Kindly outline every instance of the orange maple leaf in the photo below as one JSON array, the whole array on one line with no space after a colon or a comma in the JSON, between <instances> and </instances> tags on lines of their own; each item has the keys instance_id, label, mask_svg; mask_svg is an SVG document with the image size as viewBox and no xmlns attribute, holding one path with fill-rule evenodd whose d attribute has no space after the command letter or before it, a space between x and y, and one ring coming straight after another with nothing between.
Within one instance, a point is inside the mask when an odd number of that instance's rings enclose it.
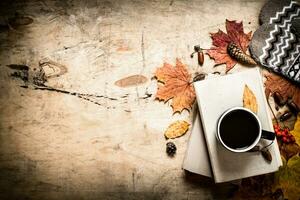
<instances>
[{"instance_id":1,"label":"orange maple leaf","mask_svg":"<svg viewBox=\"0 0 300 200\"><path fill-rule=\"evenodd\" d=\"M235 21L232 21L226 20L226 26L227 34L220 30L216 33L211 33L211 39L212 37L214 47L211 47L211 49L207 50L207 53L210 57L211 58L215 60L216 65L225 64L226 64L226 73L230 70L235 66L237 62L235 59L231 58L229 54L227 52L227 47L231 42L235 43L245 54L248 47L251 37L252 31L247 34L244 33L243 24L242 22L239 23Z\"/></svg>"},{"instance_id":2,"label":"orange maple leaf","mask_svg":"<svg viewBox=\"0 0 300 200\"><path fill-rule=\"evenodd\" d=\"M171 105L174 113L181 112L185 109L189 110L192 106L195 100L195 91L193 86L190 81L191 80L191 76L188 72L184 64L177 58L176 61L176 66L174 67L168 63L164 63L162 67L158 68L155 73L155 76L159 82L163 83L163 85L158 85L158 91L157 89L156 99L166 102L172 99Z\"/></svg>"},{"instance_id":3,"label":"orange maple leaf","mask_svg":"<svg viewBox=\"0 0 300 200\"><path fill-rule=\"evenodd\" d=\"M273 73L266 73L265 75L266 79L265 86L266 87L265 91L267 98L269 97L272 92L273 95L276 91L277 92L282 96L284 101L289 100L287 99L292 99L292 100L300 109L300 87L294 84L282 77Z\"/></svg>"}]
</instances>

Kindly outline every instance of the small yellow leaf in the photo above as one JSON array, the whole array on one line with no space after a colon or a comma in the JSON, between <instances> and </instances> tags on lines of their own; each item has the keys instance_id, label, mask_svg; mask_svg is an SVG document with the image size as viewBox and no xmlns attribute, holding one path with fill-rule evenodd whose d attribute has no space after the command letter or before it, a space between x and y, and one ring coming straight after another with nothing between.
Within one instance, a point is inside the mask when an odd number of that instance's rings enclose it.
<instances>
[{"instance_id":1,"label":"small yellow leaf","mask_svg":"<svg viewBox=\"0 0 300 200\"><path fill-rule=\"evenodd\" d=\"M255 113L259 112L258 111L258 107L256 98L254 94L246 84L245 86L243 96L243 105L244 107L249 109Z\"/></svg>"},{"instance_id":2,"label":"small yellow leaf","mask_svg":"<svg viewBox=\"0 0 300 200\"><path fill-rule=\"evenodd\" d=\"M290 132L295 138L296 143L300 146L300 112L297 117L297 120L294 126L294 129L291 131Z\"/></svg>"},{"instance_id":3,"label":"small yellow leaf","mask_svg":"<svg viewBox=\"0 0 300 200\"><path fill-rule=\"evenodd\" d=\"M165 132L165 137L169 139L171 138L172 139L178 137L179 137L185 134L189 128L189 124L190 125L188 122L181 120L179 120L175 122L171 124L170 124Z\"/></svg>"}]
</instances>

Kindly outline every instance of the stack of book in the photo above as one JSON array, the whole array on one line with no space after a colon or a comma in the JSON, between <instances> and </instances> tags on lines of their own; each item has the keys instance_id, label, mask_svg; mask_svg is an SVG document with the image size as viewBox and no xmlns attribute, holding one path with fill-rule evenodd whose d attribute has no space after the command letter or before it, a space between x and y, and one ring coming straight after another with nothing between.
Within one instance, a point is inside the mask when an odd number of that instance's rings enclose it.
<instances>
[{"instance_id":1,"label":"stack of book","mask_svg":"<svg viewBox=\"0 0 300 200\"><path fill-rule=\"evenodd\" d=\"M217 121L223 112L230 108L238 106L243 106L243 91L246 84L251 88L256 97L258 105L258 111L257 115L261 122L262 128L269 131L274 131L273 128L269 108L266 99L263 86L262 76L258 68L224 76L211 78L201 81L195 82L194 86L196 91L198 107L199 111L193 123L193 128L190 136L186 154L183 163L183 169L198 174L205 176L212 177L216 183L229 181L257 175L269 173L277 171L282 164L279 149L276 140L268 149L273 157L270 163L264 159L260 152L256 152L234 153L224 148L218 141L216 137L216 133ZM258 143L261 147L265 146L271 142L269 141L263 139Z\"/></svg>"}]
</instances>

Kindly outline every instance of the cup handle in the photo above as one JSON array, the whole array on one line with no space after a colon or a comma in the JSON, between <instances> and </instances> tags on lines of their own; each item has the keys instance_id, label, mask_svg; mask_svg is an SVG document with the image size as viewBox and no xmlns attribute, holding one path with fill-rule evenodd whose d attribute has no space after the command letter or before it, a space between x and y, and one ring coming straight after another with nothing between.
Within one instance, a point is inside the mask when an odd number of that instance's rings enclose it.
<instances>
[{"instance_id":1,"label":"cup handle","mask_svg":"<svg viewBox=\"0 0 300 200\"><path fill-rule=\"evenodd\" d=\"M266 131L267 130L262 130L262 133L261 138L269 140L274 140L276 136L274 132Z\"/></svg>"}]
</instances>

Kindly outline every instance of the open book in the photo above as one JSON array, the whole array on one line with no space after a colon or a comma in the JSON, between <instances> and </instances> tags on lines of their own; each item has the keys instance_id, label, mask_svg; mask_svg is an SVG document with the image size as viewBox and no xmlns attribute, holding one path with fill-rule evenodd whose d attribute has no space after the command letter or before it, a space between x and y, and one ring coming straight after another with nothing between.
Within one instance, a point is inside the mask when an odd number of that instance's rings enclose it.
<instances>
[{"instance_id":1,"label":"open book","mask_svg":"<svg viewBox=\"0 0 300 200\"><path fill-rule=\"evenodd\" d=\"M229 151L219 144L216 138L216 129L218 119L223 112L232 107L239 106L243 106L243 91L246 83L255 95L258 103L258 111L257 115L260 120L264 130L273 131L272 123L264 92L262 78L258 68L242 72L196 82L194 85L196 91L199 113L196 118L190 138L185 158L183 164L183 169L206 176L213 177L216 182L224 182L277 171L282 164L279 149L276 141L268 148L273 158L271 163L265 160L259 152L234 153ZM261 147L266 145L271 142L262 139L259 144Z\"/></svg>"}]
</instances>

